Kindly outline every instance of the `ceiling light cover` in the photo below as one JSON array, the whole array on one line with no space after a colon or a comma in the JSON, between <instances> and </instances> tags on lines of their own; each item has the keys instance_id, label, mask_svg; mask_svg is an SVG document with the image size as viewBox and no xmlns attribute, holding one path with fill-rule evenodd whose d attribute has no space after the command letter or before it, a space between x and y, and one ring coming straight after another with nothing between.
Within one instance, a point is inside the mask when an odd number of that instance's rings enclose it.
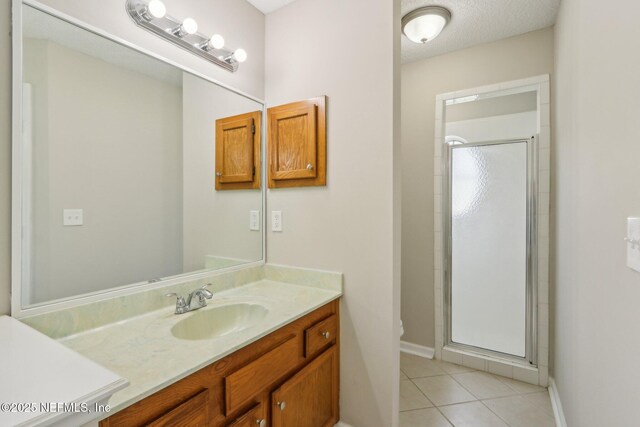
<instances>
[{"instance_id":1,"label":"ceiling light cover","mask_svg":"<svg viewBox=\"0 0 640 427\"><path fill-rule=\"evenodd\" d=\"M402 32L412 41L416 43L426 43L432 40L438 36L451 19L451 14L447 9L436 6L429 6L417 9L409 13L402 18Z\"/></svg>"}]
</instances>

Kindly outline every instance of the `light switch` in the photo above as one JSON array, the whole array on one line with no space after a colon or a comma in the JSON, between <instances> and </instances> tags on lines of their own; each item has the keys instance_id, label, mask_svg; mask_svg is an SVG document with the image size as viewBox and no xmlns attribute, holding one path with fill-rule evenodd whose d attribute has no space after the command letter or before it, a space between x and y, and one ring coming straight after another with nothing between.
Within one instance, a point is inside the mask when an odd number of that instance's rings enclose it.
<instances>
[{"instance_id":1,"label":"light switch","mask_svg":"<svg viewBox=\"0 0 640 427\"><path fill-rule=\"evenodd\" d=\"M63 226L83 226L83 209L63 209Z\"/></svg>"},{"instance_id":2,"label":"light switch","mask_svg":"<svg viewBox=\"0 0 640 427\"><path fill-rule=\"evenodd\" d=\"M282 211L272 211L272 213L271 220L272 218L271 230L274 232L282 232Z\"/></svg>"},{"instance_id":3,"label":"light switch","mask_svg":"<svg viewBox=\"0 0 640 427\"><path fill-rule=\"evenodd\" d=\"M640 272L640 217L628 217L627 237L625 239L627 246L627 263L628 267L637 271Z\"/></svg>"},{"instance_id":4,"label":"light switch","mask_svg":"<svg viewBox=\"0 0 640 427\"><path fill-rule=\"evenodd\" d=\"M260 211L256 210L251 210L250 213L249 229L253 231L259 231L260 229Z\"/></svg>"}]
</instances>

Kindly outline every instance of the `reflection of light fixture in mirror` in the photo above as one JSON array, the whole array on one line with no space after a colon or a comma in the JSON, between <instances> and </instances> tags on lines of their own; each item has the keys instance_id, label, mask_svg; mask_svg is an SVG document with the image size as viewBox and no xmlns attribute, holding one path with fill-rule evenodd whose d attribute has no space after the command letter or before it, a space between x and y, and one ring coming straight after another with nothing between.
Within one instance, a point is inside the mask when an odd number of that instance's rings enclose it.
<instances>
[{"instance_id":1,"label":"reflection of light fixture in mirror","mask_svg":"<svg viewBox=\"0 0 640 427\"><path fill-rule=\"evenodd\" d=\"M128 13L137 25L172 43L232 72L236 71L240 63L247 59L247 53L242 49L231 50L225 47L225 40L221 35L217 34L206 36L198 32L198 23L192 18L186 18L181 21L166 14L166 8L161 0L126 0L126 8Z\"/></svg>"},{"instance_id":2,"label":"reflection of light fixture in mirror","mask_svg":"<svg viewBox=\"0 0 640 427\"><path fill-rule=\"evenodd\" d=\"M402 31L408 39L416 43L426 43L432 40L438 36L451 19L451 13L447 9L436 6L428 6L411 11L401 19Z\"/></svg>"}]
</instances>

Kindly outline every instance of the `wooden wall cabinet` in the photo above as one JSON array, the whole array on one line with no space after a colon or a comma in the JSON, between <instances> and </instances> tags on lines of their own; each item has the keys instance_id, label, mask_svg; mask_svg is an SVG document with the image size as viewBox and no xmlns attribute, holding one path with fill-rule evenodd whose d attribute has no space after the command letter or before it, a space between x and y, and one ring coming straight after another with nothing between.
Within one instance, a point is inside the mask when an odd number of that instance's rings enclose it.
<instances>
[{"instance_id":1,"label":"wooden wall cabinet","mask_svg":"<svg viewBox=\"0 0 640 427\"><path fill-rule=\"evenodd\" d=\"M215 190L256 189L260 188L261 128L261 111L258 111L216 120L215 163Z\"/></svg>"},{"instance_id":2,"label":"wooden wall cabinet","mask_svg":"<svg viewBox=\"0 0 640 427\"><path fill-rule=\"evenodd\" d=\"M339 324L338 301L333 301L251 344L101 421L99 427L171 426L196 427L331 427L339 421Z\"/></svg>"},{"instance_id":3,"label":"wooden wall cabinet","mask_svg":"<svg viewBox=\"0 0 640 427\"><path fill-rule=\"evenodd\" d=\"M322 96L304 101L296 102L267 109L268 127L269 188L274 188L304 186L326 186L326 97Z\"/></svg>"}]
</instances>

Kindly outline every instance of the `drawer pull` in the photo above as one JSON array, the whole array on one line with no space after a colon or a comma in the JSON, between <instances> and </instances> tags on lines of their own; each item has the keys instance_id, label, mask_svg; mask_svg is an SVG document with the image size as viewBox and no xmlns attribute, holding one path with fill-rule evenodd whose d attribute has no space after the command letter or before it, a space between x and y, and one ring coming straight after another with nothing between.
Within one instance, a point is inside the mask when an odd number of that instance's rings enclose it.
<instances>
[{"instance_id":1,"label":"drawer pull","mask_svg":"<svg viewBox=\"0 0 640 427\"><path fill-rule=\"evenodd\" d=\"M286 402L282 401L283 402L277 402L276 405L281 411L285 411L284 410L286 407Z\"/></svg>"},{"instance_id":2,"label":"drawer pull","mask_svg":"<svg viewBox=\"0 0 640 427\"><path fill-rule=\"evenodd\" d=\"M258 419L257 421L256 419L256 424L260 427L266 427L266 420L264 419Z\"/></svg>"},{"instance_id":3,"label":"drawer pull","mask_svg":"<svg viewBox=\"0 0 640 427\"><path fill-rule=\"evenodd\" d=\"M320 334L324 337L324 338L328 340L329 339L331 335L329 331L325 331Z\"/></svg>"}]
</instances>

